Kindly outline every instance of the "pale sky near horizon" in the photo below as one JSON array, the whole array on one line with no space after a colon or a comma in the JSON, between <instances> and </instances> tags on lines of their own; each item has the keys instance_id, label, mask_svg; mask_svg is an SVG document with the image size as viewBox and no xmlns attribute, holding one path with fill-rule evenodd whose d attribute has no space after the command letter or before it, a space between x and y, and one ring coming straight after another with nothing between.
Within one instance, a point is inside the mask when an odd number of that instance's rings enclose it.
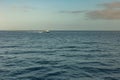
<instances>
[{"instance_id":1,"label":"pale sky near horizon","mask_svg":"<svg viewBox=\"0 0 120 80\"><path fill-rule=\"evenodd\" d=\"M120 30L120 0L0 0L0 30L42 30L46 29L51 30Z\"/></svg>"}]
</instances>

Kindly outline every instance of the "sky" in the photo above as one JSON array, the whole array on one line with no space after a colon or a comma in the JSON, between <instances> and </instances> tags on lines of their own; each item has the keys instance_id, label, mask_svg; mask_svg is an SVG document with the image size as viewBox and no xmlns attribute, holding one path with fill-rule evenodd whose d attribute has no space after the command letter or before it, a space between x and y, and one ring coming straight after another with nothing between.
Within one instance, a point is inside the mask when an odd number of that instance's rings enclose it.
<instances>
[{"instance_id":1,"label":"sky","mask_svg":"<svg viewBox=\"0 0 120 80\"><path fill-rule=\"evenodd\" d=\"M47 30L45 29L50 30L120 30L120 0L0 0L0 30Z\"/></svg>"}]
</instances>

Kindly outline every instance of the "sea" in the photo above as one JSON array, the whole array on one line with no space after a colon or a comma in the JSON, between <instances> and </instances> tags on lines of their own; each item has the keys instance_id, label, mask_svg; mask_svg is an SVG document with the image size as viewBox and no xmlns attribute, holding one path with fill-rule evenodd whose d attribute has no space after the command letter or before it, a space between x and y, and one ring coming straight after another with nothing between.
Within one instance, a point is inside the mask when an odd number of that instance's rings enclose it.
<instances>
[{"instance_id":1,"label":"sea","mask_svg":"<svg viewBox=\"0 0 120 80\"><path fill-rule=\"evenodd\" d=\"M38 31L0 31L0 80L120 80L120 32L118 31L56 31L44 32L42 33Z\"/></svg>"}]
</instances>

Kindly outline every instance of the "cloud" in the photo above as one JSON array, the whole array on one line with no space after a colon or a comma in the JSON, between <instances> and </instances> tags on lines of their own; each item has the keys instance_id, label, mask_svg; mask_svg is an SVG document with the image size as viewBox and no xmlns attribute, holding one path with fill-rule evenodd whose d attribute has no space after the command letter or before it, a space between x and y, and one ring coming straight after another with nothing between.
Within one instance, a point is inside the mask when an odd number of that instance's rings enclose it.
<instances>
[{"instance_id":1,"label":"cloud","mask_svg":"<svg viewBox=\"0 0 120 80\"><path fill-rule=\"evenodd\" d=\"M106 10L100 10L92 11L87 13L88 17L94 19L107 19L109 20L113 19L111 20L116 19L120 19L120 10L108 9L104 9Z\"/></svg>"},{"instance_id":2,"label":"cloud","mask_svg":"<svg viewBox=\"0 0 120 80\"><path fill-rule=\"evenodd\" d=\"M24 6L14 6L11 8L15 11L18 11L29 12L35 9L34 7L30 6L22 5Z\"/></svg>"},{"instance_id":3,"label":"cloud","mask_svg":"<svg viewBox=\"0 0 120 80\"><path fill-rule=\"evenodd\" d=\"M111 2L113 3L108 3L100 4L100 5L105 7L108 8L120 8L120 2Z\"/></svg>"},{"instance_id":4,"label":"cloud","mask_svg":"<svg viewBox=\"0 0 120 80\"><path fill-rule=\"evenodd\" d=\"M112 20L116 20L120 19L120 2L111 2L113 3L109 3L99 4L105 8L102 10L98 10L90 11L86 13L88 17L88 18L95 19L99 19Z\"/></svg>"},{"instance_id":5,"label":"cloud","mask_svg":"<svg viewBox=\"0 0 120 80\"><path fill-rule=\"evenodd\" d=\"M77 14L85 12L86 11L75 10L77 11L60 11L60 13L68 13L73 14Z\"/></svg>"}]
</instances>

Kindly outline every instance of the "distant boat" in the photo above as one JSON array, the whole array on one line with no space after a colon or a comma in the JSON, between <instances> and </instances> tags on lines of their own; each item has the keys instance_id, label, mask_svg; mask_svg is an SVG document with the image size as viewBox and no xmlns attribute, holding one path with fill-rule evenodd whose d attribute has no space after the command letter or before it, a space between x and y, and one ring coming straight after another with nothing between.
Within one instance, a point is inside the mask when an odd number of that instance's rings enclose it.
<instances>
[{"instance_id":1,"label":"distant boat","mask_svg":"<svg viewBox=\"0 0 120 80\"><path fill-rule=\"evenodd\" d=\"M43 32L46 32L47 33L51 31L47 30L43 30Z\"/></svg>"},{"instance_id":2,"label":"distant boat","mask_svg":"<svg viewBox=\"0 0 120 80\"><path fill-rule=\"evenodd\" d=\"M37 33L49 33L51 31L47 30L42 30Z\"/></svg>"}]
</instances>

